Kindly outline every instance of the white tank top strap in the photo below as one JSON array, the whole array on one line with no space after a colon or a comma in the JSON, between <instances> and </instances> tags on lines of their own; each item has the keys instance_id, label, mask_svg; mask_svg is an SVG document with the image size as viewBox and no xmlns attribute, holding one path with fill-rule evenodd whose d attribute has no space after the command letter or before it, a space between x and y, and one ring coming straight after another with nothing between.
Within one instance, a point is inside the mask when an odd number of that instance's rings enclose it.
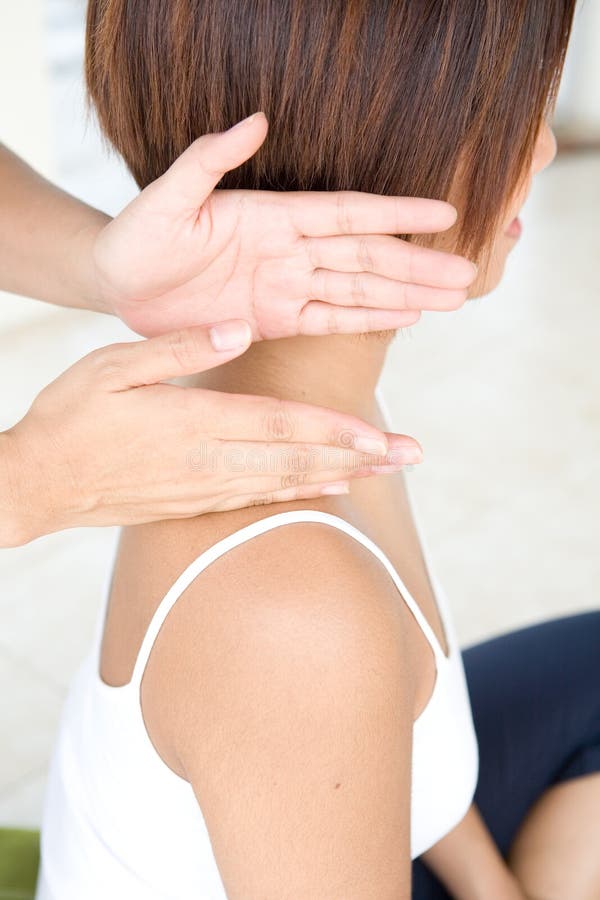
<instances>
[{"instance_id":1,"label":"white tank top strap","mask_svg":"<svg viewBox=\"0 0 600 900\"><path fill-rule=\"evenodd\" d=\"M393 431L392 422L392 417L390 409L386 400L383 394L383 391L379 382L375 390L375 396L387 431Z\"/></svg>"},{"instance_id":2,"label":"white tank top strap","mask_svg":"<svg viewBox=\"0 0 600 900\"><path fill-rule=\"evenodd\" d=\"M379 547L361 531L340 517L317 510L295 510L275 514L244 527L222 539L202 553L184 570L171 587L155 611L141 645L129 685L138 691L152 649L160 630L173 606L198 575L212 563L232 549L257 536L284 525L299 523L319 523L328 525L344 532L368 549L384 566L417 621L433 651L438 664L446 659L434 632L389 559Z\"/></svg>"}]
</instances>

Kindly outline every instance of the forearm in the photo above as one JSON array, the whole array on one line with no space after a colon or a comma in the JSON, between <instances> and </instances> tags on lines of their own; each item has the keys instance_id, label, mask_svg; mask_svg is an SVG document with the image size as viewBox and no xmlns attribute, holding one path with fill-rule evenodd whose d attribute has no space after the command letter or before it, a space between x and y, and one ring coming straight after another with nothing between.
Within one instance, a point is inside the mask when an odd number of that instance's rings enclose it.
<instances>
[{"instance_id":1,"label":"forearm","mask_svg":"<svg viewBox=\"0 0 600 900\"><path fill-rule=\"evenodd\" d=\"M520 886L503 859L474 803L461 822L447 835L421 857L456 900L526 900Z\"/></svg>"},{"instance_id":2,"label":"forearm","mask_svg":"<svg viewBox=\"0 0 600 900\"><path fill-rule=\"evenodd\" d=\"M109 221L109 217L72 197L51 184L34 171L16 155L0 144L0 289L35 298L58 305L92 309L108 313L95 288L92 247L98 231Z\"/></svg>"}]
</instances>

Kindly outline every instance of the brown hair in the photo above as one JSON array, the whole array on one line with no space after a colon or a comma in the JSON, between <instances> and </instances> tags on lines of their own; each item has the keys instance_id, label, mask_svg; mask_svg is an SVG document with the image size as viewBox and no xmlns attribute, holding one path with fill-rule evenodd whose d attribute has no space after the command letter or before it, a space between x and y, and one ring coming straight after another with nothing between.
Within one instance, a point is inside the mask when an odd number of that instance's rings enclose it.
<instances>
[{"instance_id":1,"label":"brown hair","mask_svg":"<svg viewBox=\"0 0 600 900\"><path fill-rule=\"evenodd\" d=\"M359 190L380 193L448 198L455 179L460 172L461 250L477 256L488 243L506 206L528 169L541 123L554 101L568 42L576 0L89 0L87 29L86 72L88 91L106 135L122 155L141 188L159 176L194 139L204 133L223 130L257 110L265 111L271 127L265 144L252 159L223 178L220 187L289 190Z\"/></svg>"}]
</instances>

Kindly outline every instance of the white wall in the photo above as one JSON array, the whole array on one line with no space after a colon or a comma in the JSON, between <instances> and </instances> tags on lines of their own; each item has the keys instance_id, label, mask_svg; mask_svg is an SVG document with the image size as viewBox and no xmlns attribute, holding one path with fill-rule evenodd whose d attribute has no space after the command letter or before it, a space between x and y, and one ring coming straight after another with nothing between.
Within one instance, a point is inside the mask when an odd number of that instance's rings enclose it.
<instances>
[{"instance_id":1,"label":"white wall","mask_svg":"<svg viewBox=\"0 0 600 900\"><path fill-rule=\"evenodd\" d=\"M35 168L66 190L111 214L120 210L137 191L133 181L114 157L109 157L101 143L95 124L86 114L82 77L82 65L86 0L0 0L0 140L18 153ZM0 293L0 335L56 317L57 311L37 301L13 297Z\"/></svg>"},{"instance_id":2,"label":"white wall","mask_svg":"<svg viewBox=\"0 0 600 900\"><path fill-rule=\"evenodd\" d=\"M3 0L0 16L0 140L12 148L45 174L52 175L54 169L51 150L47 68L45 46L45 0L23 0L15 3Z\"/></svg>"},{"instance_id":3,"label":"white wall","mask_svg":"<svg viewBox=\"0 0 600 900\"><path fill-rule=\"evenodd\" d=\"M23 0L15 3L3 0L0 12L0 141L8 146L48 177L53 177L56 170L54 155L52 151L46 47L45 20L45 0ZM35 301L17 299L0 292L0 333L44 317L48 311L44 305Z\"/></svg>"},{"instance_id":4,"label":"white wall","mask_svg":"<svg viewBox=\"0 0 600 900\"><path fill-rule=\"evenodd\" d=\"M575 27L569 52L557 115L557 122L571 132L585 139L600 139L600 0L582 0L576 15Z\"/></svg>"}]
</instances>

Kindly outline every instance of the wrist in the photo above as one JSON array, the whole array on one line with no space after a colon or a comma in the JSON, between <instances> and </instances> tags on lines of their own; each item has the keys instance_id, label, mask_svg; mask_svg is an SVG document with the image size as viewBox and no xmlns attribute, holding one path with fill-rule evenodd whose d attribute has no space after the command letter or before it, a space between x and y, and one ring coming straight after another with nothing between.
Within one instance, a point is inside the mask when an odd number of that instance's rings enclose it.
<instances>
[{"instance_id":1,"label":"wrist","mask_svg":"<svg viewBox=\"0 0 600 900\"><path fill-rule=\"evenodd\" d=\"M15 547L28 542L26 534L22 514L22 509L19 496L21 492L22 480L19 476L18 466L15 459L13 444L9 433L0 433L0 548Z\"/></svg>"},{"instance_id":2,"label":"wrist","mask_svg":"<svg viewBox=\"0 0 600 900\"><path fill-rule=\"evenodd\" d=\"M90 215L90 219L77 233L74 240L74 255L76 270L80 272L78 280L82 303L85 308L107 314L114 314L114 310L111 304L104 295L101 281L98 275L95 259L95 249L98 238L105 227L111 221L110 217L94 209Z\"/></svg>"},{"instance_id":3,"label":"wrist","mask_svg":"<svg viewBox=\"0 0 600 900\"><path fill-rule=\"evenodd\" d=\"M39 482L37 467L28 461L20 446L14 429L0 433L0 547L15 547L24 545L35 539L56 529L52 525L49 510L44 509L43 498L44 494Z\"/></svg>"}]
</instances>

